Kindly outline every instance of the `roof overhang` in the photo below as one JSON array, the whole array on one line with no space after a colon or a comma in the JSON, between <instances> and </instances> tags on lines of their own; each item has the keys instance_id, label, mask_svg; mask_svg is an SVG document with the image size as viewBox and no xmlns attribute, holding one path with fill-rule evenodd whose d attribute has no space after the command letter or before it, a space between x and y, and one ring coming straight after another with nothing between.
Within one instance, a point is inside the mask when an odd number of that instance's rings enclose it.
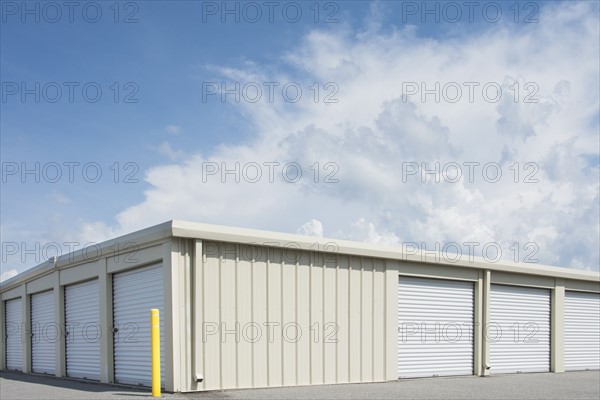
<instances>
[{"instance_id":1,"label":"roof overhang","mask_svg":"<svg viewBox=\"0 0 600 400\"><path fill-rule=\"evenodd\" d=\"M439 252L421 250L411 247L409 252L404 246L392 247L342 240L258 230L176 220L173 220L134 232L94 245L95 254L100 253L103 257L112 255L126 243L142 247L142 245L161 242L171 237L175 237L214 241L287 248L293 248L312 251L407 261L416 263L435 264L451 267L471 268L585 281L600 282L600 272L527 263L517 263L505 260L493 262L469 254L449 261ZM54 271L91 261L85 248L58 257L55 261L49 260L11 278L0 284L0 291L8 290L25 282Z\"/></svg>"}]
</instances>

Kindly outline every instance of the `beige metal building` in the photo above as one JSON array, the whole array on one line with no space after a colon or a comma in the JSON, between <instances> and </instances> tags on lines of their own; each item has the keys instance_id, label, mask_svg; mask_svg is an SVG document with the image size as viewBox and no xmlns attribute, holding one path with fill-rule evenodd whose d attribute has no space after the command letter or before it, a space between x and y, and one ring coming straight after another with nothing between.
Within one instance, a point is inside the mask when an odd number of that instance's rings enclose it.
<instances>
[{"instance_id":1,"label":"beige metal building","mask_svg":"<svg viewBox=\"0 0 600 400\"><path fill-rule=\"evenodd\" d=\"M45 263L1 283L0 319L3 323L2 369L135 385L150 385L149 309L161 309L161 347L163 386L169 391L184 391L357 382L376 382L415 377L600 369L600 282L599 273L529 264L495 263L469 257L449 260L438 253L409 251L359 243L176 221L166 222Z\"/></svg>"}]
</instances>

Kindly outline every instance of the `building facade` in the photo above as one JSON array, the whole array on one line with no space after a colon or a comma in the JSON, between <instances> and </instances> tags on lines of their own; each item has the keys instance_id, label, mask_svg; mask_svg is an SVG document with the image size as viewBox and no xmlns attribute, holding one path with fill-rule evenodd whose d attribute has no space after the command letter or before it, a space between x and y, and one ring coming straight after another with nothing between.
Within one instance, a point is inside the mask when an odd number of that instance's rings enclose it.
<instances>
[{"instance_id":1,"label":"building facade","mask_svg":"<svg viewBox=\"0 0 600 400\"><path fill-rule=\"evenodd\" d=\"M450 260L435 253L402 250L352 242L177 221L170 221L46 262L0 284L3 343L0 352L1 368L105 382L150 386L150 308L159 308L161 317L161 372L164 389L177 392L240 388L385 381L416 377L534 372L560 372L600 368L600 276L595 272L526 264L491 262L471 257Z\"/></svg>"}]
</instances>

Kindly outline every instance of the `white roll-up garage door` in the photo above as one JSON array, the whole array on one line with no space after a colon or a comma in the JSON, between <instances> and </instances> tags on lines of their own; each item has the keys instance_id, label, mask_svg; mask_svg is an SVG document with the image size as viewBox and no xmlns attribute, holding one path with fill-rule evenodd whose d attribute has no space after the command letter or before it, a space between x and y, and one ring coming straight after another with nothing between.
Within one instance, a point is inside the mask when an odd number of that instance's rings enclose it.
<instances>
[{"instance_id":1,"label":"white roll-up garage door","mask_svg":"<svg viewBox=\"0 0 600 400\"><path fill-rule=\"evenodd\" d=\"M43 373L54 374L55 370L55 344L59 339L60 331L54 316L54 291L48 291L41 293L32 295L31 298L31 351L32 371L36 373Z\"/></svg>"},{"instance_id":2,"label":"white roll-up garage door","mask_svg":"<svg viewBox=\"0 0 600 400\"><path fill-rule=\"evenodd\" d=\"M545 289L498 285L491 285L490 302L490 321L485 331L486 338L490 343L490 365L492 373L545 372L550 371L550 291Z\"/></svg>"},{"instance_id":3,"label":"white roll-up garage door","mask_svg":"<svg viewBox=\"0 0 600 400\"><path fill-rule=\"evenodd\" d=\"M10 370L17 370L22 371L23 367L23 353L22 324L23 320L22 315L22 301L19 297L19 299L10 300L5 302L5 315L6 359L6 367Z\"/></svg>"},{"instance_id":4,"label":"white roll-up garage door","mask_svg":"<svg viewBox=\"0 0 600 400\"><path fill-rule=\"evenodd\" d=\"M115 331L114 338L114 364L115 382L129 384L151 386L150 319L150 310L154 308L160 309L161 381L164 382L164 322L165 318L164 307L163 269L160 265L114 274L113 279L113 314Z\"/></svg>"},{"instance_id":5,"label":"white roll-up garage door","mask_svg":"<svg viewBox=\"0 0 600 400\"><path fill-rule=\"evenodd\" d=\"M469 282L406 277L400 276L398 290L398 372L399 378L459 375L473 375L473 320L474 316L473 301L473 284Z\"/></svg>"},{"instance_id":6,"label":"white roll-up garage door","mask_svg":"<svg viewBox=\"0 0 600 400\"><path fill-rule=\"evenodd\" d=\"M99 284L98 279L65 287L65 294L66 352L66 370L69 377L83 378L93 380L100 380L100 339L102 334L99 322L100 317L99 296Z\"/></svg>"},{"instance_id":7,"label":"white roll-up garage door","mask_svg":"<svg viewBox=\"0 0 600 400\"><path fill-rule=\"evenodd\" d=\"M596 293L586 293L567 291L565 298L565 368L567 371L600 369L600 294Z\"/></svg>"}]
</instances>

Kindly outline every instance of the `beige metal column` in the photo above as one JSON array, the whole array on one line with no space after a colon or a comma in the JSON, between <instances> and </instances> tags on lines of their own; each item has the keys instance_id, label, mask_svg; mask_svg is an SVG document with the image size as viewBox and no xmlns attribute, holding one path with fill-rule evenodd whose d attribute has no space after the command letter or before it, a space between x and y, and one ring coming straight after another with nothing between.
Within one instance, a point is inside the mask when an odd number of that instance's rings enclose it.
<instances>
[{"instance_id":1,"label":"beige metal column","mask_svg":"<svg viewBox=\"0 0 600 400\"><path fill-rule=\"evenodd\" d=\"M193 377L191 390L197 390L199 382L203 381L202 359L203 349L202 334L203 308L202 297L203 299L202 287L203 244L202 240L196 239L195 242L192 266L192 287L191 294L193 301L192 319L193 327L192 336L191 334L193 353L192 367Z\"/></svg>"},{"instance_id":2,"label":"beige metal column","mask_svg":"<svg viewBox=\"0 0 600 400\"><path fill-rule=\"evenodd\" d=\"M60 284L60 273L57 269L53 274L53 285L54 307L54 322L56 323L59 330L59 334L55 344L55 376L60 377L64 376L66 367L65 362L66 357L65 352L65 343L64 328L65 324L64 315L64 291Z\"/></svg>"},{"instance_id":3,"label":"beige metal column","mask_svg":"<svg viewBox=\"0 0 600 400\"><path fill-rule=\"evenodd\" d=\"M6 325L5 306L6 302L0 300L0 325L2 332L0 332L1 345L0 346L0 369L5 371L6 367L6 356L5 352L6 340Z\"/></svg>"},{"instance_id":4,"label":"beige metal column","mask_svg":"<svg viewBox=\"0 0 600 400\"><path fill-rule=\"evenodd\" d=\"M192 356L191 351L191 326L190 305L191 301L189 248L187 239L174 238L163 244L164 296L164 338L165 347L164 351L165 379L164 386L166 391L185 391L189 389L192 376L191 365Z\"/></svg>"},{"instance_id":5,"label":"beige metal column","mask_svg":"<svg viewBox=\"0 0 600 400\"><path fill-rule=\"evenodd\" d=\"M483 348L482 344L483 340L483 303L484 281L484 271L480 270L477 282L475 283L474 292L474 315L473 338L473 343L474 357L473 362L474 368L473 375L482 376L483 374Z\"/></svg>"},{"instance_id":6,"label":"beige metal column","mask_svg":"<svg viewBox=\"0 0 600 400\"><path fill-rule=\"evenodd\" d=\"M31 373L31 301L31 297L27 293L26 288L26 284L21 285L22 301L22 336L21 334L23 349L22 355L23 357L23 373Z\"/></svg>"},{"instance_id":7,"label":"beige metal column","mask_svg":"<svg viewBox=\"0 0 600 400\"><path fill-rule=\"evenodd\" d=\"M99 294L100 310L99 321L101 330L100 345L100 350L101 354L100 361L100 381L110 383L114 382L113 341L114 338L112 330L113 323L112 312L112 281L111 277L107 272L107 258L103 259L103 271L99 273Z\"/></svg>"},{"instance_id":8,"label":"beige metal column","mask_svg":"<svg viewBox=\"0 0 600 400\"><path fill-rule=\"evenodd\" d=\"M185 391L190 390L192 383L192 377L193 373L192 366L193 353L192 344L192 316L191 312L192 308L192 276L191 272L192 263L191 254L194 248L193 241L184 238L180 238L175 240L173 251L173 259L172 268L177 268L177 279L173 281L171 289L177 297L178 311L179 309L178 319L174 319L173 322L176 326L176 331L178 338L179 347L173 347L172 352L179 355L179 370L178 379L175 383L179 391Z\"/></svg>"},{"instance_id":9,"label":"beige metal column","mask_svg":"<svg viewBox=\"0 0 600 400\"><path fill-rule=\"evenodd\" d=\"M552 292L551 311L551 372L565 372L564 359L564 342L565 298L565 287L563 279L555 279L555 286Z\"/></svg>"},{"instance_id":10,"label":"beige metal column","mask_svg":"<svg viewBox=\"0 0 600 400\"><path fill-rule=\"evenodd\" d=\"M176 391L174 384L178 375L179 371L178 365L175 361L175 357L180 358L173 351L176 338L175 326L174 325L175 315L178 311L177 306L174 302L173 287L173 281L176 280L172 266L172 256L173 250L171 241L163 242L162 261L164 276L164 305L165 315L163 316L164 322L164 343L165 347L164 352L165 360L163 360L165 372L165 380L164 384L166 391Z\"/></svg>"},{"instance_id":11,"label":"beige metal column","mask_svg":"<svg viewBox=\"0 0 600 400\"><path fill-rule=\"evenodd\" d=\"M399 270L400 264L398 260L386 260L385 263L385 328L385 348L384 353L386 358L385 363L385 379L389 381L394 380L398 380L398 294Z\"/></svg>"},{"instance_id":12,"label":"beige metal column","mask_svg":"<svg viewBox=\"0 0 600 400\"><path fill-rule=\"evenodd\" d=\"M166 391L190 391L192 376L192 340L191 335L192 327L191 304L191 254L193 247L187 239L179 238L174 238L163 244L164 294L164 301L165 315L160 317L164 319L164 339L165 347L164 351L165 379L164 386Z\"/></svg>"},{"instance_id":13,"label":"beige metal column","mask_svg":"<svg viewBox=\"0 0 600 400\"><path fill-rule=\"evenodd\" d=\"M482 317L480 330L482 331L481 335L482 353L481 357L482 361L481 368L482 376L486 376L490 375L490 343L487 337L487 328L490 322L490 311L491 270L484 270L482 273L482 294L481 299Z\"/></svg>"}]
</instances>

